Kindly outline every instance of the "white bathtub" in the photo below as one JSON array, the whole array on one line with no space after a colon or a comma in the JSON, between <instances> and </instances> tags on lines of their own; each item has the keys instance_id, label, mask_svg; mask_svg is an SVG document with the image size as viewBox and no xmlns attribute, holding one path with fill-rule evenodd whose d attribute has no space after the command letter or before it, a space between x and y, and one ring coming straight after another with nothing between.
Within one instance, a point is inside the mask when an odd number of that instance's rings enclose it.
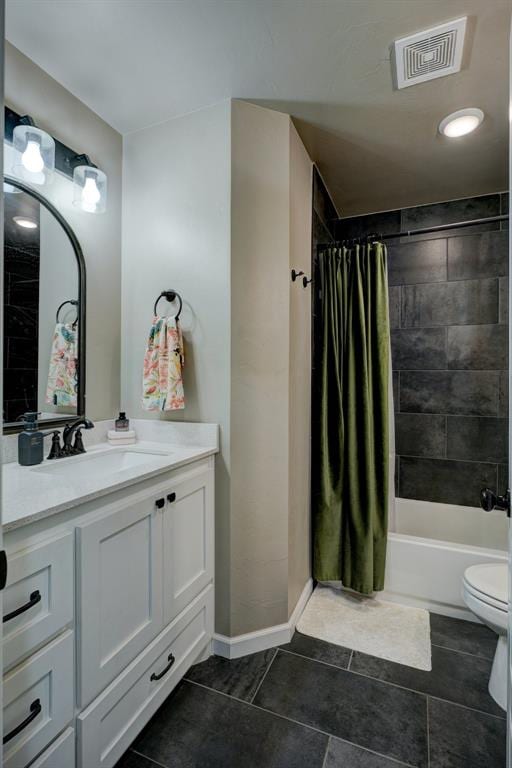
<instances>
[{"instance_id":1,"label":"white bathtub","mask_svg":"<svg viewBox=\"0 0 512 768\"><path fill-rule=\"evenodd\" d=\"M468 566L481 563L507 561L508 521L505 513L492 512L488 513L476 508L451 505L404 499L396 499L395 513L388 539L385 591L381 595L383 599L424 608L453 617L475 620L474 616L466 607L461 596L461 581L463 573Z\"/></svg>"}]
</instances>

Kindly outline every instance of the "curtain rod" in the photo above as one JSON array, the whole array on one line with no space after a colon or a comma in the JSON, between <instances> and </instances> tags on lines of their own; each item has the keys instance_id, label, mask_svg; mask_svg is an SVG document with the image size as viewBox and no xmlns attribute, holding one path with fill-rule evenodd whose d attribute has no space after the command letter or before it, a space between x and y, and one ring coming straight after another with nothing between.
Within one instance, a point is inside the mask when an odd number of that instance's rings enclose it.
<instances>
[{"instance_id":1,"label":"curtain rod","mask_svg":"<svg viewBox=\"0 0 512 768\"><path fill-rule=\"evenodd\" d=\"M430 227L391 233L372 233L364 236L353 238L343 238L334 242L341 242L364 241L369 239L380 240L396 239L421 235L474 226L484 225L488 223L506 221L510 218L508 214L494 216L452 223L437 225Z\"/></svg>"}]
</instances>

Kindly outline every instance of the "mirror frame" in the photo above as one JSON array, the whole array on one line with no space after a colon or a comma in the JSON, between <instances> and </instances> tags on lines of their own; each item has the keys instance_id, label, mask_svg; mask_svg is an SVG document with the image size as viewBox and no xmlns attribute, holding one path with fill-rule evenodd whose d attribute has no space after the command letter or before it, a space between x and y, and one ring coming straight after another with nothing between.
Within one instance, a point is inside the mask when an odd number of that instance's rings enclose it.
<instances>
[{"instance_id":1,"label":"mirror frame","mask_svg":"<svg viewBox=\"0 0 512 768\"><path fill-rule=\"evenodd\" d=\"M3 181L19 189L34 198L54 216L65 231L73 249L77 262L78 276L78 365L77 414L62 414L53 419L42 419L38 424L44 428L54 428L62 427L66 422L85 417L86 354L86 268L83 253L78 240L73 230L66 220L54 205L36 190L18 179L4 173ZM23 427L21 423L18 425L10 422L3 426L3 434L14 434L22 431Z\"/></svg>"}]
</instances>

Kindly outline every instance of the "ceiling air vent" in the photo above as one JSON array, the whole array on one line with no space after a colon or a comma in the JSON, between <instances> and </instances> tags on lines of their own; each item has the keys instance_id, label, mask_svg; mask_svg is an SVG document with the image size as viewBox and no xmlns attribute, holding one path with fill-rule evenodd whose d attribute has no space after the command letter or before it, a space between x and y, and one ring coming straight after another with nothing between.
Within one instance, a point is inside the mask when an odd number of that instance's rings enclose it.
<instances>
[{"instance_id":1,"label":"ceiling air vent","mask_svg":"<svg viewBox=\"0 0 512 768\"><path fill-rule=\"evenodd\" d=\"M445 76L460 71L461 65L467 16L437 26L395 41L394 45L397 86L400 89L433 79Z\"/></svg>"}]
</instances>

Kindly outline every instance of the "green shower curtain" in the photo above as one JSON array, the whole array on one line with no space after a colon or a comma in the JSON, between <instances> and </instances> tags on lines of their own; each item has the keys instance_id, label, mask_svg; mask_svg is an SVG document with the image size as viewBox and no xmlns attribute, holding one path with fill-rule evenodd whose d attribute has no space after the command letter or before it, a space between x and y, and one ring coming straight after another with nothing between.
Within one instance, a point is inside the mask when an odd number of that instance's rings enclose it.
<instances>
[{"instance_id":1,"label":"green shower curtain","mask_svg":"<svg viewBox=\"0 0 512 768\"><path fill-rule=\"evenodd\" d=\"M389 439L388 410L389 354L389 327L386 249L380 242L351 248L331 248L320 253L317 276L320 299L316 307L315 360L312 449L313 555L313 574L317 581L341 581L345 587L364 594L383 589L387 538Z\"/></svg>"}]
</instances>

